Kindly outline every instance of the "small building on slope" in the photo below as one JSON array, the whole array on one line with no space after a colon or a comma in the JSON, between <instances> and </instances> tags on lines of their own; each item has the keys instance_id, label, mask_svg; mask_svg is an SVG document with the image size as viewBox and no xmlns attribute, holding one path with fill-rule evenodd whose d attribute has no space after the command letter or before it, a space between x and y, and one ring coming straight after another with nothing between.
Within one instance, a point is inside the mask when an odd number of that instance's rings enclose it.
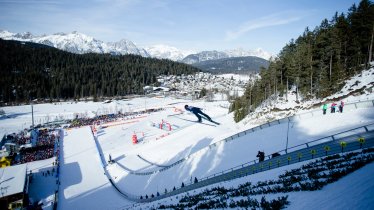
<instances>
[{"instance_id":1,"label":"small building on slope","mask_svg":"<svg viewBox=\"0 0 374 210\"><path fill-rule=\"evenodd\" d=\"M19 164L21 165L16 165L4 168L0 168L0 209L13 209L22 208L28 206L28 193L29 179L27 175L27 171L26 164Z\"/></svg>"}]
</instances>

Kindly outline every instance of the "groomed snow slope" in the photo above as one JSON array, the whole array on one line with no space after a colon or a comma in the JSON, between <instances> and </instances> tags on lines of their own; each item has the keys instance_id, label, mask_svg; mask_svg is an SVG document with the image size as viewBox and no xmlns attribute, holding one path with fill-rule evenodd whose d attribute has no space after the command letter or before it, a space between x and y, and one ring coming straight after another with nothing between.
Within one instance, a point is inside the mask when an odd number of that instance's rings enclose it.
<instances>
[{"instance_id":1,"label":"groomed snow slope","mask_svg":"<svg viewBox=\"0 0 374 210\"><path fill-rule=\"evenodd\" d=\"M192 114L184 113L173 116L175 108L167 108L160 112L137 116L131 119L123 119L120 125L109 126L98 131L98 141L103 152L103 156L107 162L110 154L116 163L107 165L107 169L119 189L133 195L139 195L163 193L165 189L170 190L175 186L180 187L181 183L191 183L191 177L202 178L255 159L258 150L263 150L267 154L284 149L286 144L288 123L282 123L255 132L226 143L221 143L211 149L205 149L211 144L239 131L219 103L191 102L189 105L204 106L204 111L222 124L216 127L208 125L191 122L196 120ZM104 172L98 150L90 130L88 126L69 130L63 141L63 159L61 167L60 205L62 209L76 209L80 208L101 209L119 209L133 203L123 198L110 184ZM374 115L373 108L347 110L343 113L330 114L298 119L291 123L288 134L289 146L303 143L324 136L367 124L374 123ZM149 175L136 175L129 172L144 172L155 171L191 154L188 160L160 173ZM157 124L163 120L171 124L174 129L171 131L158 129ZM137 145L132 144L132 136L135 132L140 137ZM242 180L252 180L254 176L248 176ZM183 107L183 103L174 105L178 108ZM152 102L148 99L148 106L152 107ZM279 174L286 168L278 169ZM268 179L267 175L261 178ZM154 122L156 126L150 126Z\"/></svg>"},{"instance_id":2,"label":"groomed snow slope","mask_svg":"<svg viewBox=\"0 0 374 210\"><path fill-rule=\"evenodd\" d=\"M191 182L195 176L199 179L256 159L257 150L261 150L268 154L285 149L287 142L289 147L352 128L374 123L374 108L345 109L343 113L320 115L306 115L295 119L289 123L283 123L264 128L226 143L220 143L210 149L208 146L230 136L254 126L254 124L235 124L232 115L227 112L228 102L187 101L173 98L136 98L131 100L115 101L106 104L89 102L33 105L37 117L41 122L45 118L73 118L76 114L90 116L96 113L113 113L120 110L127 112L148 108L166 108L161 111L123 119L116 125L112 124L98 131L97 137L102 153L98 150L89 127L68 130L61 146L61 168L59 192L59 209L120 209L133 203L125 199L113 188L104 172L101 158L105 159L105 166L117 187L123 191L136 196L163 193L165 189L170 190L174 187L180 187L182 182L186 184ZM353 208L360 203L359 207L372 209L374 201L372 197L368 198L362 195L364 193L373 194L372 190L373 180L361 174L373 174L373 163L341 180L316 192L290 193L291 208L298 209L302 208L311 209L330 207ZM1 118L0 123L0 134L15 132L24 127L28 127L31 121L30 106L3 107L8 118ZM270 179L297 165L276 169L220 184L234 185L250 180L252 182ZM204 121L205 124L196 123L196 117L189 113L181 112L185 103L200 107L215 120L222 124L217 126ZM31 191L30 195L46 201L51 200L48 196L52 194L55 186L48 188L41 184L41 178ZM163 172L150 175L139 175L133 174L156 171L188 156L187 160ZM41 162L29 164L35 168L36 177L44 169ZM172 130L158 128L162 120L171 125ZM136 145L132 144L132 137L135 132L139 141ZM115 163L106 165L110 154ZM361 196L353 196L349 191L361 194ZM373 94L366 93L369 98L373 98ZM50 168L50 161L46 167ZM351 97L350 102L355 100Z\"/></svg>"},{"instance_id":3,"label":"groomed snow slope","mask_svg":"<svg viewBox=\"0 0 374 210\"><path fill-rule=\"evenodd\" d=\"M115 209L120 206L129 202L125 200L115 191L104 173L99 154L97 149L89 127L84 127L79 129L74 129L67 131L63 141L63 146L60 167L60 183L58 209Z\"/></svg>"},{"instance_id":4,"label":"groomed snow slope","mask_svg":"<svg viewBox=\"0 0 374 210\"><path fill-rule=\"evenodd\" d=\"M119 188L136 195L154 194L180 186L182 182L191 183L191 177L202 178L245 163L255 159L258 149L268 154L285 149L287 141L287 132L288 124L284 123L263 129L235 139L229 142L221 142L215 147L208 149L210 144L217 142L236 132L233 128L227 127L224 123L216 127L194 123L190 124L179 131L170 132L165 138L158 139L151 136L147 138L147 134L158 129L140 123L126 128L119 126L104 129L98 138L103 147L104 156L108 161L109 153L117 162L108 166L109 172ZM301 144L319 138L374 122L374 115L373 108L368 109L362 109L348 110L344 113L337 113L303 119L297 119L289 125L288 142L289 147ZM135 175L129 171L140 173L145 172L156 171L162 168L160 166L168 166L189 155L186 161L160 173L149 175ZM136 145L132 145L131 140L134 131L144 132L145 140ZM168 122L177 125L185 122L179 118L194 120L194 116L184 114L177 118L171 118Z\"/></svg>"}]
</instances>

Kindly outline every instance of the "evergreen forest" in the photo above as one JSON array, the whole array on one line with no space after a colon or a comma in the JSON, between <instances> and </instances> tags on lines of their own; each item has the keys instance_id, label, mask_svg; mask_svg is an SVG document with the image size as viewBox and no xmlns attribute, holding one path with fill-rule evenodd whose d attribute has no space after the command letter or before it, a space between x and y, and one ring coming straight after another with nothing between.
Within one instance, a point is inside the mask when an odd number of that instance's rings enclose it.
<instances>
[{"instance_id":1,"label":"evergreen forest","mask_svg":"<svg viewBox=\"0 0 374 210\"><path fill-rule=\"evenodd\" d=\"M17 102L25 102L36 99L62 100L73 99L77 100L90 97L96 100L102 97L122 96L132 94L142 94L144 85L158 84L156 78L159 75L172 75L191 74L200 70L188 65L167 60L162 60L150 58L146 58L135 55L122 55L122 56L106 54L74 54L43 45L32 43L0 40L0 99L2 103Z\"/></svg>"},{"instance_id":2,"label":"evergreen forest","mask_svg":"<svg viewBox=\"0 0 374 210\"><path fill-rule=\"evenodd\" d=\"M247 86L243 96L236 99L231 104L230 111L234 111L234 117L236 122L240 121L262 103L266 100L272 100L278 97L283 97L287 99L286 91L291 90L295 90L297 96L301 96L305 99L312 98L322 98L337 92L344 86L344 81L354 75L369 67L370 63L373 59L374 16L374 3L368 0L362 0L357 7L354 3L350 8L347 13L335 14L330 20L324 19L319 26L312 30L307 27L303 33L296 40L292 39L280 52L276 58L272 58L268 68L262 68L260 72L260 78Z\"/></svg>"}]
</instances>

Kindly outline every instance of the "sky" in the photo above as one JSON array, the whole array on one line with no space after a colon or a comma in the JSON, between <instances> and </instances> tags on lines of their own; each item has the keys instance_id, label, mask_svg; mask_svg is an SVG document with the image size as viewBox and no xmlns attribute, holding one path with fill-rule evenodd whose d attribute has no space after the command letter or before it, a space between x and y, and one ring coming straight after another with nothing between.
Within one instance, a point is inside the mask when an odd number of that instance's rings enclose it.
<instances>
[{"instance_id":1,"label":"sky","mask_svg":"<svg viewBox=\"0 0 374 210\"><path fill-rule=\"evenodd\" d=\"M312 29L319 25L324 18L331 19L335 12L346 13L353 4L359 5L360 0L265 0L261 1L249 0L0 0L0 30L7 30L14 33L29 32L35 35L50 34L61 32L69 33L73 31L77 31L106 42L112 42L127 39L132 41L137 45L143 47L159 44L173 46L183 50L224 50L238 48L249 50L260 48L273 54L278 54L285 44L301 35L307 26Z\"/></svg>"}]
</instances>

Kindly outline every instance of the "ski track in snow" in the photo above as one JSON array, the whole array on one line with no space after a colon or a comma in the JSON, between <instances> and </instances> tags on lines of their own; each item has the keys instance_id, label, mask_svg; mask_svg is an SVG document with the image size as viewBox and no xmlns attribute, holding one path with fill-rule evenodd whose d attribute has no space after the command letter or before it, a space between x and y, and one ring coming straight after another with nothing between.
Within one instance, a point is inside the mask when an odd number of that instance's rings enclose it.
<instances>
[{"instance_id":1,"label":"ski track in snow","mask_svg":"<svg viewBox=\"0 0 374 210\"><path fill-rule=\"evenodd\" d=\"M134 195L154 194L180 186L182 182L189 183L196 177L199 179L256 159L257 150L265 151L267 155L285 148L287 138L289 147L352 128L374 123L374 108L361 107L344 110L344 113L339 113L296 118L289 123L283 123L262 129L225 143L223 139L257 125L249 123L234 123L232 113L228 114L228 102L185 101L178 98L136 98L124 101L114 101L110 103L88 102L49 104L34 104L36 122L61 118L73 118L77 113L91 118L96 113L114 113L119 110L126 111L134 111L149 108L166 107L161 111L152 113L133 119L126 119L100 130L97 139L102 150L103 156L99 153L89 127L68 130L61 146L61 167L58 209L117 209L134 203L125 199L113 188L104 172L101 157L107 162L110 154L115 163L107 165L107 170L118 188ZM373 209L373 164L371 164L317 192L289 193L290 209ZM52 159L28 163L29 170L33 170L36 177L30 192L31 197L44 200L44 209L52 209L50 203L55 190L54 179L42 177L39 173L51 167ZM29 126L31 121L31 111L29 106L3 107L9 118L1 118L0 123L0 135L18 131ZM222 124L215 127L179 119L196 120L195 116L186 112L175 112L175 108L182 110L185 103L203 108L205 113ZM300 165L296 164L215 185L234 186L250 180L252 182L270 179L285 171ZM149 175L137 175L130 172L139 173L157 171L186 157L190 157L183 162L162 172ZM160 129L159 124L163 121L171 126L171 131L166 127ZM132 134L137 134L139 144L132 144ZM166 199L162 203L175 202L175 196L171 202ZM349 97L349 102L353 102L355 97ZM147 208L153 203L141 205ZM365 98L374 98L372 93ZM216 146L208 149L215 142ZM364 73L367 77L373 74ZM276 195L266 195L270 198ZM357 97L361 101L364 97ZM367 78L362 81L371 81Z\"/></svg>"}]
</instances>

